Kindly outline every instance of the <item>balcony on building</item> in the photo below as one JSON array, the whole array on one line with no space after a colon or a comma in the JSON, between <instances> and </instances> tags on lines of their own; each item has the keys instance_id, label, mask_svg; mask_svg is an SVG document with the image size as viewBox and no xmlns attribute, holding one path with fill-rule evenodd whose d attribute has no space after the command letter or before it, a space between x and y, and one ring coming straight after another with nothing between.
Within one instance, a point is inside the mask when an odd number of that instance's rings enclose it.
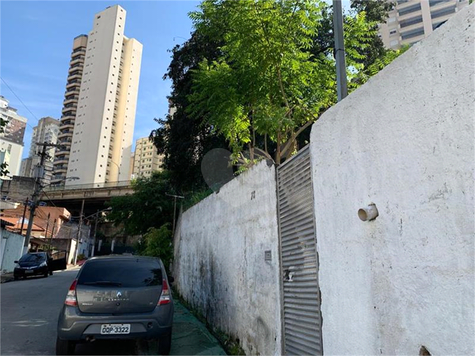
<instances>
[{"instance_id":1,"label":"balcony on building","mask_svg":"<svg viewBox=\"0 0 475 356\"><path fill-rule=\"evenodd\" d=\"M71 129L67 129L65 130L61 130L61 131L58 135L58 139L64 138L67 137L72 137L73 133L73 130Z\"/></svg>"},{"instance_id":2,"label":"balcony on building","mask_svg":"<svg viewBox=\"0 0 475 356\"><path fill-rule=\"evenodd\" d=\"M78 91L79 93L80 83L81 85L81 80L79 79L73 79L75 80L68 81L66 85L66 89L69 90L71 88Z\"/></svg>"},{"instance_id":3,"label":"balcony on building","mask_svg":"<svg viewBox=\"0 0 475 356\"><path fill-rule=\"evenodd\" d=\"M73 57L72 56L70 63L70 65L71 67L76 64L83 64L85 59L85 56L83 55L77 55Z\"/></svg>"},{"instance_id":4,"label":"balcony on building","mask_svg":"<svg viewBox=\"0 0 475 356\"><path fill-rule=\"evenodd\" d=\"M71 56L72 56L76 55L80 53L84 53L85 55L86 51L86 47L79 47L75 49L74 49L71 54Z\"/></svg>"},{"instance_id":5,"label":"balcony on building","mask_svg":"<svg viewBox=\"0 0 475 356\"><path fill-rule=\"evenodd\" d=\"M70 102L77 102L78 98L79 100L79 96L78 94L70 93L68 94L66 94L64 99L63 104L66 104Z\"/></svg>"},{"instance_id":6,"label":"balcony on building","mask_svg":"<svg viewBox=\"0 0 475 356\"><path fill-rule=\"evenodd\" d=\"M60 157L56 156L53 163L54 167L61 164L68 164L69 156L62 156Z\"/></svg>"},{"instance_id":7,"label":"balcony on building","mask_svg":"<svg viewBox=\"0 0 475 356\"><path fill-rule=\"evenodd\" d=\"M56 173L67 173L67 165L61 164L63 165L58 165L54 167L55 174Z\"/></svg>"},{"instance_id":8,"label":"balcony on building","mask_svg":"<svg viewBox=\"0 0 475 356\"><path fill-rule=\"evenodd\" d=\"M82 76L82 72L75 71L68 75L68 83L70 83L70 81L75 79L77 80L81 80Z\"/></svg>"},{"instance_id":9,"label":"balcony on building","mask_svg":"<svg viewBox=\"0 0 475 356\"><path fill-rule=\"evenodd\" d=\"M62 116L76 116L76 108L74 107L63 107L62 112ZM77 105L76 106L77 108Z\"/></svg>"}]
</instances>

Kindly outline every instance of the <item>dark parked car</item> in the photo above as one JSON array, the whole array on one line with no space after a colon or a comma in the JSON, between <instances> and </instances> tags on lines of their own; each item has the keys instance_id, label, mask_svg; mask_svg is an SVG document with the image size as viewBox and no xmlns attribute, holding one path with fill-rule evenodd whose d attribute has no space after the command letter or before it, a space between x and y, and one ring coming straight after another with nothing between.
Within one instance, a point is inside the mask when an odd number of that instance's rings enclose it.
<instances>
[{"instance_id":1,"label":"dark parked car","mask_svg":"<svg viewBox=\"0 0 475 356\"><path fill-rule=\"evenodd\" d=\"M74 354L75 346L78 342L89 342L99 339L137 339L158 340L159 353L165 355L170 353L173 312L173 302L169 282L173 282L173 278L167 276L162 260L156 258L137 256L105 256L91 258L85 262L69 289L62 309L59 316L57 330L56 355Z\"/></svg>"},{"instance_id":2,"label":"dark parked car","mask_svg":"<svg viewBox=\"0 0 475 356\"><path fill-rule=\"evenodd\" d=\"M13 261L18 264L14 269L14 279L18 279L21 277L25 278L29 276L42 275L46 277L53 274L53 271L66 269L66 256L62 256L61 252L57 253L52 256L45 252L35 252L33 253L28 253L22 256L19 261Z\"/></svg>"}]
</instances>

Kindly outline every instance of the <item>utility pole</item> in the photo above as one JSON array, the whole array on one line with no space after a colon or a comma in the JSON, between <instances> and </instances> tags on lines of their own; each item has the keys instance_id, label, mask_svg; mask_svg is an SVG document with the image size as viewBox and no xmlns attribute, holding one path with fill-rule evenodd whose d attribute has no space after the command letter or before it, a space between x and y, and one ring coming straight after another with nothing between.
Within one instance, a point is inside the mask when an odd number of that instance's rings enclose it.
<instances>
[{"instance_id":1,"label":"utility pole","mask_svg":"<svg viewBox=\"0 0 475 356\"><path fill-rule=\"evenodd\" d=\"M83 198L82 202L80 214L78 227L77 234L77 239L75 255L74 261L74 265L76 265L80 241L83 216L85 200Z\"/></svg>"},{"instance_id":2,"label":"utility pole","mask_svg":"<svg viewBox=\"0 0 475 356\"><path fill-rule=\"evenodd\" d=\"M20 233L18 234L22 235L24 223L26 214L26 210L29 202L29 200L30 199L26 198L25 205L23 213L21 225L20 229Z\"/></svg>"},{"instance_id":3,"label":"utility pole","mask_svg":"<svg viewBox=\"0 0 475 356\"><path fill-rule=\"evenodd\" d=\"M333 14L334 32L335 52L337 81L337 85L338 101L343 100L348 94L347 82L346 69L345 50L344 43L343 26L343 22L342 7L341 0L333 0Z\"/></svg>"},{"instance_id":4,"label":"utility pole","mask_svg":"<svg viewBox=\"0 0 475 356\"><path fill-rule=\"evenodd\" d=\"M54 219L53 225L50 237L50 248L51 252L53 250L52 241L54 233L54 232L56 225L57 219Z\"/></svg>"},{"instance_id":5,"label":"utility pole","mask_svg":"<svg viewBox=\"0 0 475 356\"><path fill-rule=\"evenodd\" d=\"M47 221L45 236L45 240L47 238L48 234L49 225L50 219L51 214L49 213L48 212Z\"/></svg>"},{"instance_id":6,"label":"utility pole","mask_svg":"<svg viewBox=\"0 0 475 356\"><path fill-rule=\"evenodd\" d=\"M41 181L43 177L44 173L44 165L45 161L48 156L46 151L48 147L61 147L64 145L54 144L45 142L43 143L37 143L38 146L43 146L42 150L40 154L40 163L37 165L35 173L35 187L34 192L32 198L32 203L30 209L30 218L29 218L27 230L24 242L24 253L27 253L28 251L29 242L31 237L31 233L33 226L33 221L35 212L38 202L40 194L42 187Z\"/></svg>"},{"instance_id":7,"label":"utility pole","mask_svg":"<svg viewBox=\"0 0 475 356\"><path fill-rule=\"evenodd\" d=\"M95 225L94 230L93 242L91 254L91 257L94 257L95 250L95 246L97 233L97 228L99 216L98 217L99 211L99 209L96 213Z\"/></svg>"},{"instance_id":8,"label":"utility pole","mask_svg":"<svg viewBox=\"0 0 475 356\"><path fill-rule=\"evenodd\" d=\"M176 200L177 198L182 199L184 199L184 196L174 195L166 193L167 197L168 196L174 197L174 209L173 222L172 235L174 236L175 231L176 215Z\"/></svg>"}]
</instances>

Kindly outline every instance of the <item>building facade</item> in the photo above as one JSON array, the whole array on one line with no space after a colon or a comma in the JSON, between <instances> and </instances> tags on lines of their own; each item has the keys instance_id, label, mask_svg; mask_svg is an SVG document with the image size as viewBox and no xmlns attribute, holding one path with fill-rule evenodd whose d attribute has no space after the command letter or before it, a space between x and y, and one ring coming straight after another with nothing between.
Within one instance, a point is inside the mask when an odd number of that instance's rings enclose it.
<instances>
[{"instance_id":1,"label":"building facade","mask_svg":"<svg viewBox=\"0 0 475 356\"><path fill-rule=\"evenodd\" d=\"M9 166L7 168L10 173L6 176L1 176L0 179L10 179L14 175L18 175L20 171L21 159L23 151L24 143L23 141L24 137L27 119L17 114L17 109L9 106L9 101L4 97L0 95L0 116L6 123L2 133L0 133L0 164L5 163Z\"/></svg>"},{"instance_id":2,"label":"building facade","mask_svg":"<svg viewBox=\"0 0 475 356\"><path fill-rule=\"evenodd\" d=\"M160 171L163 160L163 155L159 155L155 147L148 137L146 138L141 138L136 141L134 156L133 172L132 177L133 179L141 177L150 177L153 171Z\"/></svg>"},{"instance_id":3,"label":"building facade","mask_svg":"<svg viewBox=\"0 0 475 356\"><path fill-rule=\"evenodd\" d=\"M379 36L387 49L398 49L403 45L411 45L430 35L437 27L441 25L462 8L469 4L469 0L398 0L393 10L389 12L387 22L379 25Z\"/></svg>"},{"instance_id":4,"label":"building facade","mask_svg":"<svg viewBox=\"0 0 475 356\"><path fill-rule=\"evenodd\" d=\"M71 183L66 180L66 184L91 184L96 188L110 182L124 181L130 179L130 162L142 52L142 44L134 39L124 36L126 11L117 4L97 14L94 19L93 29L88 36L79 96L77 104L75 121L68 161L66 175L78 177L77 181Z\"/></svg>"},{"instance_id":5,"label":"building facade","mask_svg":"<svg viewBox=\"0 0 475 356\"><path fill-rule=\"evenodd\" d=\"M26 177L35 177L34 167L40 162L40 158L38 154L43 149L36 144L46 142L56 144L58 139L60 121L50 117L45 117L40 119L37 126L33 128L33 132L30 147L28 158L24 159L21 164L20 175ZM47 156L44 165L44 172L43 183L48 184L51 182L53 169L53 160L56 148L51 147L46 150Z\"/></svg>"},{"instance_id":6,"label":"building facade","mask_svg":"<svg viewBox=\"0 0 475 356\"><path fill-rule=\"evenodd\" d=\"M67 175L67 171L70 153L70 148L75 124L77 109L86 52L87 42L87 35L81 35L74 38L69 69L68 74L60 124L57 143L65 145L55 151L55 155L53 163L53 176L51 182L53 184L63 183Z\"/></svg>"}]
</instances>

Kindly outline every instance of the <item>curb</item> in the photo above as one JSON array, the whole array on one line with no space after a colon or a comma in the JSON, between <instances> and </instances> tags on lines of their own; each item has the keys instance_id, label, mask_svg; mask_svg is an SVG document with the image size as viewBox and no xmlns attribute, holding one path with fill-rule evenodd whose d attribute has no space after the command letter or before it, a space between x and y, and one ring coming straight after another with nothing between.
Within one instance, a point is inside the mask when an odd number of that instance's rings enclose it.
<instances>
[{"instance_id":1,"label":"curb","mask_svg":"<svg viewBox=\"0 0 475 356\"><path fill-rule=\"evenodd\" d=\"M9 273L7 274L2 274L1 276L0 283L4 283L9 282L14 280L13 276L14 275Z\"/></svg>"}]
</instances>

